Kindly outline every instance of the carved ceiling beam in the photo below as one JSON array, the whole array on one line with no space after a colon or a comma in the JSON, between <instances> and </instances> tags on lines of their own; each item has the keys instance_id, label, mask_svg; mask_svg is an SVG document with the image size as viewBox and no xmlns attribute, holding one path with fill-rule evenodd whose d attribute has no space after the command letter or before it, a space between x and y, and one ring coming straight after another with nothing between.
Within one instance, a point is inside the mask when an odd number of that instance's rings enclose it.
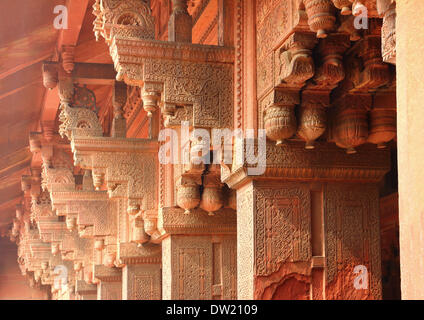
<instances>
[{"instance_id":1,"label":"carved ceiling beam","mask_svg":"<svg viewBox=\"0 0 424 320\"><path fill-rule=\"evenodd\" d=\"M111 85L115 83L116 74L113 65L108 64L86 63L75 63L72 73L73 81L76 83L84 85L89 85L93 84L100 85ZM57 86L61 72L64 71L59 63L50 61L43 62L43 82L45 87L51 90Z\"/></svg>"},{"instance_id":2,"label":"carved ceiling beam","mask_svg":"<svg viewBox=\"0 0 424 320\"><path fill-rule=\"evenodd\" d=\"M73 13L69 15L68 28L64 29L61 29L57 43L57 52L60 56L55 58L57 58L66 70L71 71L75 68L74 55L74 49L78 42L79 36L86 12L88 0L68 0L66 6L68 11ZM44 100L42 113L40 119L40 129L48 136L54 131L55 120L59 105L57 90L53 87L52 91L47 91ZM43 65L43 70L49 74L52 70L51 66ZM54 74L48 81L49 84L47 88L55 81ZM46 79L44 79L44 83L46 84Z\"/></svg>"}]
</instances>

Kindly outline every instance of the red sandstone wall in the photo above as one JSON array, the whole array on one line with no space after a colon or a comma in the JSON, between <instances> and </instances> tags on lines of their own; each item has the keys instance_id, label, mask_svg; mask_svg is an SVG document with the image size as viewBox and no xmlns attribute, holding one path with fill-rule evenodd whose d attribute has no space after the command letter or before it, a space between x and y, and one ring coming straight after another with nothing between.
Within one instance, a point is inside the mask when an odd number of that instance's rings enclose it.
<instances>
[{"instance_id":1,"label":"red sandstone wall","mask_svg":"<svg viewBox=\"0 0 424 320\"><path fill-rule=\"evenodd\" d=\"M46 293L34 288L29 287L27 279L21 274L17 261L17 250L16 245L5 238L0 238L0 300L43 300L47 298Z\"/></svg>"}]
</instances>

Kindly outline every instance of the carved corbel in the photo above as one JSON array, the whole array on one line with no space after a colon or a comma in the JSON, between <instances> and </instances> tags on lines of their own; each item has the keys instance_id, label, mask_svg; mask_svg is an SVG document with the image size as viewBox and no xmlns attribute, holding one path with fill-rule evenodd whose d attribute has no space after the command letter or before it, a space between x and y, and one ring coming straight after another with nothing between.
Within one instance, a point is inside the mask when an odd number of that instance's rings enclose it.
<instances>
[{"instance_id":1,"label":"carved corbel","mask_svg":"<svg viewBox=\"0 0 424 320\"><path fill-rule=\"evenodd\" d=\"M351 15L352 11L351 7L352 5L352 1L348 0L332 0L334 6L339 9L341 10L341 14L344 15Z\"/></svg>"},{"instance_id":2,"label":"carved corbel","mask_svg":"<svg viewBox=\"0 0 424 320\"><path fill-rule=\"evenodd\" d=\"M41 192L41 169L39 168L33 168L35 167L31 168L31 190L30 188L31 203L33 203L37 201L37 199Z\"/></svg>"},{"instance_id":3,"label":"carved corbel","mask_svg":"<svg viewBox=\"0 0 424 320\"><path fill-rule=\"evenodd\" d=\"M397 122L396 117L396 93L377 93L374 97L373 106L369 114L369 131L368 142L376 144L378 149L383 149L387 147L386 144L395 138L397 131L396 126Z\"/></svg>"},{"instance_id":4,"label":"carved corbel","mask_svg":"<svg viewBox=\"0 0 424 320\"><path fill-rule=\"evenodd\" d=\"M215 165L213 165L208 168L208 172L203 178L203 189L200 204L200 208L212 215L223 207L224 203L223 185L222 185L220 177L220 171L218 171L218 167Z\"/></svg>"},{"instance_id":5,"label":"carved corbel","mask_svg":"<svg viewBox=\"0 0 424 320\"><path fill-rule=\"evenodd\" d=\"M327 127L327 116L326 109L330 104L329 92L323 91L304 91L302 94L302 100L299 112L299 125L297 134L306 142L305 149L315 149L314 143L319 137L323 135Z\"/></svg>"},{"instance_id":6,"label":"carved corbel","mask_svg":"<svg viewBox=\"0 0 424 320\"><path fill-rule=\"evenodd\" d=\"M155 183L155 171L157 151L157 143L150 140L135 140L131 139L102 137L100 133L99 121L93 110L80 108L64 107L61 114L63 121L61 127L62 133L68 136L71 141L75 165L92 171L92 181L97 191L107 187L107 193L110 199L123 199L126 203L126 212L131 216L137 216L136 218L128 217L124 218L130 220L131 235L136 236L127 240L141 243L148 238L145 233L141 213L150 210L156 210L155 197L156 190ZM91 123L88 128L77 127L80 122ZM82 230L86 236L91 236L93 231L89 228ZM90 128L99 128L95 133Z\"/></svg>"},{"instance_id":7,"label":"carved corbel","mask_svg":"<svg viewBox=\"0 0 424 320\"><path fill-rule=\"evenodd\" d=\"M343 54L350 46L349 36L342 34L332 34L325 39L321 40L318 47L319 61L319 65L312 80L313 84L309 84L308 87L318 88L322 89L331 90L335 88L339 82L343 80L345 76L345 73L343 63Z\"/></svg>"},{"instance_id":8,"label":"carved corbel","mask_svg":"<svg viewBox=\"0 0 424 320\"><path fill-rule=\"evenodd\" d=\"M155 210L154 212L150 211L147 211L143 213L144 230L146 234L150 236L150 241L155 244L159 244L162 241L164 234L159 231L158 228L158 214Z\"/></svg>"},{"instance_id":9,"label":"carved corbel","mask_svg":"<svg viewBox=\"0 0 424 320\"><path fill-rule=\"evenodd\" d=\"M142 89L142 93L143 107L145 111L146 111L149 118L150 118L154 115L153 114L158 108L161 96L161 92L163 91L163 86L161 83L147 82L144 85Z\"/></svg>"},{"instance_id":10,"label":"carved corbel","mask_svg":"<svg viewBox=\"0 0 424 320\"><path fill-rule=\"evenodd\" d=\"M106 41L109 45L114 38L127 38L150 39L154 39L155 33L155 24L149 4L144 0L96 0L96 1L93 7L93 13L96 17L94 24L94 30L97 41L101 35Z\"/></svg>"},{"instance_id":11,"label":"carved corbel","mask_svg":"<svg viewBox=\"0 0 424 320\"><path fill-rule=\"evenodd\" d=\"M181 126L182 121L188 121L190 125L193 125L193 106L188 105L184 107L169 103L164 103L161 109L161 113L164 119L164 126L168 128L177 127L177 128Z\"/></svg>"},{"instance_id":12,"label":"carved corbel","mask_svg":"<svg viewBox=\"0 0 424 320\"><path fill-rule=\"evenodd\" d=\"M376 19L370 19L370 28L364 32L364 39L357 43L345 58L345 64L351 66L345 70L346 74L345 78L338 86L335 90L337 97L347 94L353 94L357 93L364 94L377 91L389 85L392 77L388 64L384 63L381 56L381 51L380 22Z\"/></svg>"},{"instance_id":13,"label":"carved corbel","mask_svg":"<svg viewBox=\"0 0 424 320\"><path fill-rule=\"evenodd\" d=\"M37 224L40 235L40 239L51 244L51 250L53 254L57 254L60 249L59 246L55 246L54 244L57 244L64 239L63 238L66 228L65 223L59 220L55 213L52 211L51 204L50 196L48 192L42 192L35 203L34 201L31 208L32 213L31 217Z\"/></svg>"},{"instance_id":14,"label":"carved corbel","mask_svg":"<svg viewBox=\"0 0 424 320\"><path fill-rule=\"evenodd\" d=\"M312 50L316 43L316 39L310 34L296 32L290 36L279 50L277 50L276 54L279 59L276 67L277 73L276 86L293 87L297 87L301 88L307 80L313 77L315 70L314 62L312 56Z\"/></svg>"},{"instance_id":15,"label":"carved corbel","mask_svg":"<svg viewBox=\"0 0 424 320\"><path fill-rule=\"evenodd\" d=\"M352 154L356 153L355 147L357 147L367 142L369 130L368 123L368 117L367 113L370 108L372 103L372 99L370 95L357 94L355 95L346 95L342 98L335 101L335 115L333 125L333 134L334 140L339 147L344 148L348 154Z\"/></svg>"},{"instance_id":16,"label":"carved corbel","mask_svg":"<svg viewBox=\"0 0 424 320\"><path fill-rule=\"evenodd\" d=\"M267 137L271 140L276 141L276 145L281 145L285 139L288 139L294 135L297 129L297 126L295 112L295 105L299 104L300 100L299 93L297 90L276 89L270 93L266 99L267 101L264 106L264 125Z\"/></svg>"},{"instance_id":17,"label":"carved corbel","mask_svg":"<svg viewBox=\"0 0 424 320\"><path fill-rule=\"evenodd\" d=\"M74 86L73 79L71 75L60 75L59 80L59 99L60 97L61 108L71 105L73 100L74 94Z\"/></svg>"},{"instance_id":18,"label":"carved corbel","mask_svg":"<svg viewBox=\"0 0 424 320\"><path fill-rule=\"evenodd\" d=\"M89 269L92 264L94 253L94 239L86 239L80 238L77 231L73 231L65 234L64 238L61 245L62 253L62 260L73 261L74 269L77 273L82 271L84 267L85 268Z\"/></svg>"},{"instance_id":19,"label":"carved corbel","mask_svg":"<svg viewBox=\"0 0 424 320\"><path fill-rule=\"evenodd\" d=\"M363 61L364 68L359 77L359 81L356 85L356 88L360 89L364 88L371 91L388 84L390 80L389 66L383 62L381 54L381 38L380 34L381 26L375 19L370 22L370 31L364 38L359 54Z\"/></svg>"},{"instance_id":20,"label":"carved corbel","mask_svg":"<svg viewBox=\"0 0 424 320\"><path fill-rule=\"evenodd\" d=\"M334 10L334 6L330 0L304 0L305 7L308 17L308 22L311 30L315 32L318 38L323 38L327 37L328 33L334 30L336 19Z\"/></svg>"},{"instance_id":21,"label":"carved corbel","mask_svg":"<svg viewBox=\"0 0 424 320\"><path fill-rule=\"evenodd\" d=\"M340 26L338 27L337 32L341 33L345 33L349 35L350 42L351 41L357 41L361 39L361 36L359 32L355 27L354 23L355 17L351 15L347 16L341 16L340 19Z\"/></svg>"},{"instance_id":22,"label":"carved corbel","mask_svg":"<svg viewBox=\"0 0 424 320\"><path fill-rule=\"evenodd\" d=\"M184 214L190 214L191 210L197 207L200 203L200 192L201 178L197 175L193 176L185 174L179 179L177 183L177 205L181 208L185 210Z\"/></svg>"},{"instance_id":23,"label":"carved corbel","mask_svg":"<svg viewBox=\"0 0 424 320\"><path fill-rule=\"evenodd\" d=\"M48 190L53 198L52 194L56 192L75 190L75 178L73 172L72 156L69 153L59 148L54 147L51 145L47 145L42 147L43 160L42 177L43 178L42 183L44 190Z\"/></svg>"}]
</instances>

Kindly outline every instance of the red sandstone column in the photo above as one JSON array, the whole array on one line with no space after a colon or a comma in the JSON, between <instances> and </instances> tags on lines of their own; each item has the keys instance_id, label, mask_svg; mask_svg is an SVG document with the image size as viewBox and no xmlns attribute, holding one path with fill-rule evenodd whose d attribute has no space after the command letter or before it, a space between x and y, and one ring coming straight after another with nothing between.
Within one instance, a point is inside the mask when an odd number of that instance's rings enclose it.
<instances>
[{"instance_id":1,"label":"red sandstone column","mask_svg":"<svg viewBox=\"0 0 424 320\"><path fill-rule=\"evenodd\" d=\"M185 42L192 43L192 18L189 14L187 10L187 0L172 0L173 11L170 18L168 28L168 40L178 42Z\"/></svg>"},{"instance_id":2,"label":"red sandstone column","mask_svg":"<svg viewBox=\"0 0 424 320\"><path fill-rule=\"evenodd\" d=\"M94 266L94 277L98 283L97 288L97 300L122 300L122 273L120 269L116 268L110 268L100 265Z\"/></svg>"},{"instance_id":3,"label":"red sandstone column","mask_svg":"<svg viewBox=\"0 0 424 320\"><path fill-rule=\"evenodd\" d=\"M305 150L302 144L291 142L280 148L269 142L267 146L267 170L263 176L250 176L237 170L236 174L226 180L230 187L237 190L237 267L238 299L371 299L381 299L380 235L378 182L389 168L389 154L385 151L380 151L371 146L359 150L357 155L348 155L334 145L319 143L315 150Z\"/></svg>"},{"instance_id":4,"label":"red sandstone column","mask_svg":"<svg viewBox=\"0 0 424 320\"><path fill-rule=\"evenodd\" d=\"M169 234L162 242L162 281L163 300L232 300L236 299L236 272L237 257L235 232L236 216L233 210L225 208L215 212L214 216L210 216L204 211L200 209L193 209L189 214L185 214L183 209L177 208L162 208L163 229Z\"/></svg>"},{"instance_id":5,"label":"red sandstone column","mask_svg":"<svg viewBox=\"0 0 424 320\"><path fill-rule=\"evenodd\" d=\"M397 73L397 106L398 150L399 200L400 248L401 280L402 299L424 299L424 291L424 190L423 186L424 174L424 150L423 146L424 138L424 111L423 107L424 95L424 85L422 79L424 68L421 55L424 42L423 24L424 10L424 3L420 1L397 1L396 41L397 45L396 69Z\"/></svg>"}]
</instances>

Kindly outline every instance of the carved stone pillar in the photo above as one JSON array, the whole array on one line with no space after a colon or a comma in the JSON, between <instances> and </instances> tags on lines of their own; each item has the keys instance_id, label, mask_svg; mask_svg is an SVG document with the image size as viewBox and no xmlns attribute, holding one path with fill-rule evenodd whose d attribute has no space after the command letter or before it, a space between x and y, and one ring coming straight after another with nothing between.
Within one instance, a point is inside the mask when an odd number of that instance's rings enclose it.
<instances>
[{"instance_id":1,"label":"carved stone pillar","mask_svg":"<svg viewBox=\"0 0 424 320\"><path fill-rule=\"evenodd\" d=\"M185 42L192 43L192 24L193 26L192 18L189 14L187 10L188 6L187 4L188 0L172 0L172 5L173 9L170 18L168 26L168 40L176 42Z\"/></svg>"},{"instance_id":2,"label":"carved stone pillar","mask_svg":"<svg viewBox=\"0 0 424 320\"><path fill-rule=\"evenodd\" d=\"M97 300L97 286L93 284L89 284L87 283L83 280L78 280L76 281L75 290L78 300Z\"/></svg>"},{"instance_id":3,"label":"carved stone pillar","mask_svg":"<svg viewBox=\"0 0 424 320\"><path fill-rule=\"evenodd\" d=\"M237 226L238 299L381 299L381 271L380 260L378 196L378 182L389 169L389 153L364 145L356 155L347 155L334 145L319 142L314 150L305 150L299 142L290 141L285 145L278 147L268 142L266 152L267 168L263 176L249 176L244 167L238 168L224 174L223 179L230 187L237 190ZM362 275L364 282L356 280Z\"/></svg>"},{"instance_id":4,"label":"carved stone pillar","mask_svg":"<svg viewBox=\"0 0 424 320\"><path fill-rule=\"evenodd\" d=\"M209 300L214 299L236 299L236 246L235 227L236 215L233 210L226 208L215 212L214 216L209 216L204 210L196 209L189 214L184 214L184 210L177 208L164 208L161 213L161 219L160 226L169 236L162 241L163 269L163 299L169 300L178 299L184 300L191 299Z\"/></svg>"},{"instance_id":5,"label":"carved stone pillar","mask_svg":"<svg viewBox=\"0 0 424 320\"><path fill-rule=\"evenodd\" d=\"M399 193L400 256L402 299L424 299L424 273L420 272L424 269L424 245L423 231L424 227L424 204L422 200L424 196L424 190L423 186L424 172L423 168L424 156L422 145L422 126L424 119L424 112L422 105L424 98L423 82L415 79L421 79L424 72L424 65L420 62L422 58L422 47L424 43L424 35L421 24L416 21L421 21L424 14L424 7L422 3L407 1L397 1L396 11L397 15L396 36L397 54L396 62L397 82L397 125Z\"/></svg>"},{"instance_id":6,"label":"carved stone pillar","mask_svg":"<svg viewBox=\"0 0 424 320\"><path fill-rule=\"evenodd\" d=\"M122 271L122 300L161 300L161 294L162 273L161 268L161 247L158 245L147 244L140 247L139 250L135 251L129 246L121 245L120 250L120 262L124 264Z\"/></svg>"},{"instance_id":7,"label":"carved stone pillar","mask_svg":"<svg viewBox=\"0 0 424 320\"><path fill-rule=\"evenodd\" d=\"M100 265L96 265L93 272L95 280L97 284L97 300L122 300L122 271L118 268L110 268Z\"/></svg>"}]
</instances>

